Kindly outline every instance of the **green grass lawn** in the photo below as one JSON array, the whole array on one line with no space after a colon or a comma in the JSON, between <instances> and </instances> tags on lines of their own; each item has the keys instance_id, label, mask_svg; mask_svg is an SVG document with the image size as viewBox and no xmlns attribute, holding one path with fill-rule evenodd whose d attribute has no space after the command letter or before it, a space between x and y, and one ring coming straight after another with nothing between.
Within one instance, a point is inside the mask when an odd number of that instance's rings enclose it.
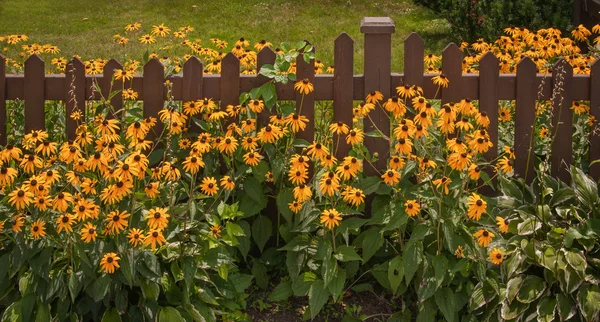
<instances>
[{"instance_id":1,"label":"green grass lawn","mask_svg":"<svg viewBox=\"0 0 600 322\"><path fill-rule=\"evenodd\" d=\"M163 23L172 29L187 25L194 27L195 31L190 35L190 39L201 38L203 43L208 43L209 38L217 37L232 43L242 36L254 43L264 38L276 44L282 41L308 40L314 44L317 52L317 59L321 59L326 65L333 64L333 47L335 38L342 32L347 32L355 41L355 68L357 72L362 72L363 56L363 37L358 28L363 16L391 16L396 24L396 32L393 36L392 66L394 71L402 71L403 50L402 46L404 38L411 32L416 31L425 39L426 51L441 51L450 38L448 25L446 21L437 17L434 12L413 4L410 0L315 0L311 1L265 0L208 0L202 1L180 0L128 0L120 1L98 0L1 0L0 5L0 35L23 33L30 37L30 42L57 45L61 50L60 56L68 58L77 53L84 59L103 58L115 58L121 61L128 57L140 59L146 49L137 40L142 33L149 33L152 25ZM127 34L124 30L125 25L136 21L142 23L142 31ZM113 35L118 33L129 38L131 42L123 47L112 42Z\"/></svg>"}]
</instances>

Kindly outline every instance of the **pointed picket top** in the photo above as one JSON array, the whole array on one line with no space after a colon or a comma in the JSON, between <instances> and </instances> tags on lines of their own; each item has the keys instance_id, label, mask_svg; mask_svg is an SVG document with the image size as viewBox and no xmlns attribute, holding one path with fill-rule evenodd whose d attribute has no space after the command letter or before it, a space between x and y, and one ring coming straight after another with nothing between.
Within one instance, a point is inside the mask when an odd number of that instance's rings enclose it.
<instances>
[{"instance_id":1,"label":"pointed picket top","mask_svg":"<svg viewBox=\"0 0 600 322\"><path fill-rule=\"evenodd\" d=\"M442 54L445 55L460 55L462 58L462 51L459 46L454 43L450 43L443 49Z\"/></svg>"},{"instance_id":2,"label":"pointed picket top","mask_svg":"<svg viewBox=\"0 0 600 322\"><path fill-rule=\"evenodd\" d=\"M160 61L156 58L152 58L144 65L143 70L144 75L149 72L155 72L159 70L163 73L163 79L164 77L164 67Z\"/></svg>"},{"instance_id":3,"label":"pointed picket top","mask_svg":"<svg viewBox=\"0 0 600 322\"><path fill-rule=\"evenodd\" d=\"M7 58L5 56L0 53L0 64L6 64Z\"/></svg>"},{"instance_id":4,"label":"pointed picket top","mask_svg":"<svg viewBox=\"0 0 600 322\"><path fill-rule=\"evenodd\" d=\"M257 63L259 70L260 70L261 65L274 63L276 57L276 53L269 47L263 47L259 52L257 55Z\"/></svg>"},{"instance_id":5,"label":"pointed picket top","mask_svg":"<svg viewBox=\"0 0 600 322\"><path fill-rule=\"evenodd\" d=\"M103 72L103 76L110 76L112 79L113 73L114 75L114 70L123 68L123 66L120 62L115 59L111 59L104 65Z\"/></svg>"},{"instance_id":6,"label":"pointed picket top","mask_svg":"<svg viewBox=\"0 0 600 322\"><path fill-rule=\"evenodd\" d=\"M487 65L492 66L492 64L494 64L498 65L499 63L499 61L497 57L491 52L487 52L481 57L480 62L480 66L483 65Z\"/></svg>"},{"instance_id":7,"label":"pointed picket top","mask_svg":"<svg viewBox=\"0 0 600 322\"><path fill-rule=\"evenodd\" d=\"M193 70L197 68L201 71L203 70L203 66L201 61L195 56L192 56L184 63L183 68L185 74L186 69L190 69Z\"/></svg>"},{"instance_id":8,"label":"pointed picket top","mask_svg":"<svg viewBox=\"0 0 600 322\"><path fill-rule=\"evenodd\" d=\"M553 73L562 67L564 71L574 70L573 69L573 68L569 62L562 57L553 65L552 69Z\"/></svg>"},{"instance_id":9,"label":"pointed picket top","mask_svg":"<svg viewBox=\"0 0 600 322\"><path fill-rule=\"evenodd\" d=\"M24 63L25 67L26 66L44 65L44 62L40 56L36 54L32 54Z\"/></svg>"},{"instance_id":10,"label":"pointed picket top","mask_svg":"<svg viewBox=\"0 0 600 322\"><path fill-rule=\"evenodd\" d=\"M422 86L423 84L424 58L425 54L424 49L424 41L416 32L412 32L404 41L404 84ZM410 101L409 104L412 108L412 104Z\"/></svg>"},{"instance_id":11,"label":"pointed picket top","mask_svg":"<svg viewBox=\"0 0 600 322\"><path fill-rule=\"evenodd\" d=\"M417 45L424 46L424 40L420 37L418 33L414 32L412 32L405 38L404 43L405 47L408 46L413 46Z\"/></svg>"},{"instance_id":12,"label":"pointed picket top","mask_svg":"<svg viewBox=\"0 0 600 322\"><path fill-rule=\"evenodd\" d=\"M341 46L349 44L353 45L354 43L354 41L347 33L343 32L335 39L334 44L334 46L337 46L339 42L340 46Z\"/></svg>"},{"instance_id":13,"label":"pointed picket top","mask_svg":"<svg viewBox=\"0 0 600 322\"><path fill-rule=\"evenodd\" d=\"M223 57L221 62L223 66L223 64L228 64L226 63L232 64L239 63L239 59L238 58L233 52L229 52Z\"/></svg>"},{"instance_id":14,"label":"pointed picket top","mask_svg":"<svg viewBox=\"0 0 600 322\"><path fill-rule=\"evenodd\" d=\"M221 100L222 108L228 105L235 105L239 104L240 86L240 61L231 51L222 59L221 66Z\"/></svg>"},{"instance_id":15,"label":"pointed picket top","mask_svg":"<svg viewBox=\"0 0 600 322\"><path fill-rule=\"evenodd\" d=\"M517 74L519 70L524 69L528 71L535 70L537 74L537 67L535 63L530 57L526 56L522 58L517 65Z\"/></svg>"}]
</instances>

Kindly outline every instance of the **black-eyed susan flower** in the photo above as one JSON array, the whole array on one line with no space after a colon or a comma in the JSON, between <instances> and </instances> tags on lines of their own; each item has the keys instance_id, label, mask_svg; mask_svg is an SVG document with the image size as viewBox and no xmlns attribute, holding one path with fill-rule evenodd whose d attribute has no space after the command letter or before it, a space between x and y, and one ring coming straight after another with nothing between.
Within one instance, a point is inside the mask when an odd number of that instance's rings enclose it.
<instances>
[{"instance_id":1,"label":"black-eyed susan flower","mask_svg":"<svg viewBox=\"0 0 600 322\"><path fill-rule=\"evenodd\" d=\"M157 207L150 209L145 217L147 221L148 227L161 231L167 227L168 223L168 218L171 216L167 212L167 208Z\"/></svg>"},{"instance_id":2,"label":"black-eyed susan flower","mask_svg":"<svg viewBox=\"0 0 600 322\"><path fill-rule=\"evenodd\" d=\"M45 230L45 222L39 219L38 219L32 224L31 228L31 232L32 236L34 239L38 239L46 236L47 234Z\"/></svg>"},{"instance_id":3,"label":"black-eyed susan flower","mask_svg":"<svg viewBox=\"0 0 600 322\"><path fill-rule=\"evenodd\" d=\"M250 100L249 104L248 102L248 107L255 113L261 113L264 108L264 102L261 100Z\"/></svg>"},{"instance_id":4,"label":"black-eyed susan flower","mask_svg":"<svg viewBox=\"0 0 600 322\"><path fill-rule=\"evenodd\" d=\"M11 224L11 228L13 232L18 233L16 232L21 232L24 225L25 218L24 217L22 214L18 214L14 216L13 217L10 222Z\"/></svg>"},{"instance_id":5,"label":"black-eyed susan flower","mask_svg":"<svg viewBox=\"0 0 600 322\"><path fill-rule=\"evenodd\" d=\"M196 174L199 170L205 166L205 164L201 157L197 156L188 156L182 164L183 166L183 170L187 172L192 174Z\"/></svg>"},{"instance_id":6,"label":"black-eyed susan flower","mask_svg":"<svg viewBox=\"0 0 600 322\"><path fill-rule=\"evenodd\" d=\"M235 187L235 181L229 176L223 176L220 180L220 184L223 189L228 190L233 190Z\"/></svg>"},{"instance_id":7,"label":"black-eyed susan flower","mask_svg":"<svg viewBox=\"0 0 600 322\"><path fill-rule=\"evenodd\" d=\"M306 117L295 113L291 113L286 119L286 125L290 126L292 132L296 133L300 131L304 131L306 127L306 124L310 121Z\"/></svg>"},{"instance_id":8,"label":"black-eyed susan flower","mask_svg":"<svg viewBox=\"0 0 600 322\"><path fill-rule=\"evenodd\" d=\"M342 192L343 198L343 200L353 206L358 206L364 203L365 197L366 197L364 193L361 189L357 188L350 188L352 189L347 189Z\"/></svg>"},{"instance_id":9,"label":"black-eyed susan flower","mask_svg":"<svg viewBox=\"0 0 600 322\"><path fill-rule=\"evenodd\" d=\"M312 196L312 192L309 186L305 184L300 184L293 189L293 195L295 199L299 202L303 202L311 198Z\"/></svg>"},{"instance_id":10,"label":"black-eyed susan flower","mask_svg":"<svg viewBox=\"0 0 600 322\"><path fill-rule=\"evenodd\" d=\"M119 259L120 261L120 257L118 257L116 253L110 252L106 254L105 254L102 259L101 258L100 265L101 269L105 271L107 274L111 274L115 272L115 270L119 268L120 267L118 263Z\"/></svg>"},{"instance_id":11,"label":"black-eyed susan flower","mask_svg":"<svg viewBox=\"0 0 600 322\"><path fill-rule=\"evenodd\" d=\"M250 166L255 166L259 164L262 158L262 156L256 151L252 151L243 155L244 163Z\"/></svg>"},{"instance_id":12,"label":"black-eyed susan flower","mask_svg":"<svg viewBox=\"0 0 600 322\"><path fill-rule=\"evenodd\" d=\"M319 182L319 192L323 195L329 196L333 196L335 193L339 191L340 186L339 182L339 178L337 176L334 172L326 172L321 178Z\"/></svg>"},{"instance_id":13,"label":"black-eyed susan flower","mask_svg":"<svg viewBox=\"0 0 600 322\"><path fill-rule=\"evenodd\" d=\"M15 179L18 175L18 171L15 169L10 167L2 166L0 169L0 186L9 186L13 184Z\"/></svg>"},{"instance_id":14,"label":"black-eyed susan flower","mask_svg":"<svg viewBox=\"0 0 600 322\"><path fill-rule=\"evenodd\" d=\"M156 249L156 245L161 246L166 242L166 240L163 235L161 231L154 229L150 229L150 230L144 239L144 245L149 246L151 246L151 249L154 250Z\"/></svg>"},{"instance_id":15,"label":"black-eyed susan flower","mask_svg":"<svg viewBox=\"0 0 600 322\"><path fill-rule=\"evenodd\" d=\"M384 109L389 112L393 113L395 117L399 118L404 116L406 112L406 107L403 102L399 100L398 96L394 96L390 98L383 104Z\"/></svg>"},{"instance_id":16,"label":"black-eyed susan flower","mask_svg":"<svg viewBox=\"0 0 600 322\"><path fill-rule=\"evenodd\" d=\"M85 224L81 230L81 240L87 243L89 243L96 240L97 234L96 226L89 222Z\"/></svg>"},{"instance_id":17,"label":"black-eyed susan flower","mask_svg":"<svg viewBox=\"0 0 600 322\"><path fill-rule=\"evenodd\" d=\"M302 184L306 183L306 181L308 178L308 170L305 168L295 167L297 168L291 168L288 174L289 180L295 185Z\"/></svg>"},{"instance_id":18,"label":"black-eyed susan flower","mask_svg":"<svg viewBox=\"0 0 600 322\"><path fill-rule=\"evenodd\" d=\"M509 220L505 218L499 217L501 216L496 216L497 226L501 233L506 233L508 232L509 224Z\"/></svg>"},{"instance_id":19,"label":"black-eyed susan flower","mask_svg":"<svg viewBox=\"0 0 600 322\"><path fill-rule=\"evenodd\" d=\"M108 214L106 220L105 218L106 224L106 228L113 234L120 234L128 226L128 222L125 219L131 215L126 211L121 212L117 211L113 211Z\"/></svg>"},{"instance_id":20,"label":"black-eyed susan flower","mask_svg":"<svg viewBox=\"0 0 600 322\"><path fill-rule=\"evenodd\" d=\"M219 189L217 182L214 177L205 177L202 179L202 183L200 186L201 191L205 194L209 196L214 196L217 192Z\"/></svg>"},{"instance_id":21,"label":"black-eyed susan flower","mask_svg":"<svg viewBox=\"0 0 600 322\"><path fill-rule=\"evenodd\" d=\"M291 168L294 169L298 168L307 169L309 166L309 158L305 156L298 154L294 154L290 159Z\"/></svg>"},{"instance_id":22,"label":"black-eyed susan flower","mask_svg":"<svg viewBox=\"0 0 600 322\"><path fill-rule=\"evenodd\" d=\"M359 129L355 128L355 129L350 130L346 138L346 143L351 145L355 145L362 144L362 143L364 139L364 133Z\"/></svg>"},{"instance_id":23,"label":"black-eyed susan flower","mask_svg":"<svg viewBox=\"0 0 600 322\"><path fill-rule=\"evenodd\" d=\"M484 247L487 247L495 236L496 235L489 231L484 229L479 229L473 236L477 238L477 242L480 246Z\"/></svg>"},{"instance_id":24,"label":"black-eyed susan flower","mask_svg":"<svg viewBox=\"0 0 600 322\"><path fill-rule=\"evenodd\" d=\"M436 187L439 190L441 187L443 190L444 194L448 194L449 192L448 186L452 181L451 179L445 176L444 176L441 178L437 179L432 182Z\"/></svg>"},{"instance_id":25,"label":"black-eyed susan flower","mask_svg":"<svg viewBox=\"0 0 600 322\"><path fill-rule=\"evenodd\" d=\"M396 184L400 181L400 173L397 171L393 169L388 169L388 170L384 172L381 176L381 177L387 185L392 186Z\"/></svg>"},{"instance_id":26,"label":"black-eyed susan flower","mask_svg":"<svg viewBox=\"0 0 600 322\"><path fill-rule=\"evenodd\" d=\"M378 102L383 100L383 94L379 91L371 91L366 97L366 102L368 103L375 104Z\"/></svg>"},{"instance_id":27,"label":"black-eyed susan flower","mask_svg":"<svg viewBox=\"0 0 600 322\"><path fill-rule=\"evenodd\" d=\"M501 107L499 111L499 121L506 122L511 120L511 110L507 107Z\"/></svg>"},{"instance_id":28,"label":"black-eyed susan flower","mask_svg":"<svg viewBox=\"0 0 600 322\"><path fill-rule=\"evenodd\" d=\"M497 165L497 169L501 171L502 173L507 174L512 174L514 170L514 162L510 159L505 156L504 156L498 161Z\"/></svg>"},{"instance_id":29,"label":"black-eyed susan flower","mask_svg":"<svg viewBox=\"0 0 600 322\"><path fill-rule=\"evenodd\" d=\"M481 168L476 164L474 163L469 167L468 172L469 178L472 180L479 180L481 176Z\"/></svg>"},{"instance_id":30,"label":"black-eyed susan flower","mask_svg":"<svg viewBox=\"0 0 600 322\"><path fill-rule=\"evenodd\" d=\"M283 136L283 132L280 127L279 127L275 125L267 125L260 130L257 136L259 140L263 143L273 143L278 140Z\"/></svg>"},{"instance_id":31,"label":"black-eyed susan flower","mask_svg":"<svg viewBox=\"0 0 600 322\"><path fill-rule=\"evenodd\" d=\"M72 225L76 223L75 218L72 214L64 213L58 217L56 221L57 231L59 233L64 230L64 231L68 233L73 232L73 230Z\"/></svg>"},{"instance_id":32,"label":"black-eyed susan flower","mask_svg":"<svg viewBox=\"0 0 600 322\"><path fill-rule=\"evenodd\" d=\"M456 250L455 249L454 255L455 255L457 259L464 258L465 256L463 247L460 245L459 244Z\"/></svg>"},{"instance_id":33,"label":"black-eyed susan flower","mask_svg":"<svg viewBox=\"0 0 600 322\"><path fill-rule=\"evenodd\" d=\"M21 158L20 166L26 173L31 174L35 173L36 169L39 169L43 167L43 160L39 157L32 154L29 155L25 155L22 160ZM68 163L70 163L69 161L63 160L64 161Z\"/></svg>"},{"instance_id":34,"label":"black-eyed susan flower","mask_svg":"<svg viewBox=\"0 0 600 322\"><path fill-rule=\"evenodd\" d=\"M404 205L405 207L405 212L411 217L418 215L420 211L420 205L417 201L413 199L414 200L407 200Z\"/></svg>"},{"instance_id":35,"label":"black-eyed susan flower","mask_svg":"<svg viewBox=\"0 0 600 322\"><path fill-rule=\"evenodd\" d=\"M449 85L450 81L445 74L442 73L442 74L435 76L432 78L432 82L440 87L447 88Z\"/></svg>"},{"instance_id":36,"label":"black-eyed susan flower","mask_svg":"<svg viewBox=\"0 0 600 322\"><path fill-rule=\"evenodd\" d=\"M332 229L340 224L342 218L339 212L335 209L327 209L323 211L321 217L320 215L320 220L321 224L324 224L328 229Z\"/></svg>"},{"instance_id":37,"label":"black-eyed susan flower","mask_svg":"<svg viewBox=\"0 0 600 322\"><path fill-rule=\"evenodd\" d=\"M307 147L307 155L311 157L318 160L321 160L329 154L329 150L325 146L320 143L313 141L313 143Z\"/></svg>"},{"instance_id":38,"label":"black-eyed susan flower","mask_svg":"<svg viewBox=\"0 0 600 322\"><path fill-rule=\"evenodd\" d=\"M404 159L400 156L392 156L389 161L389 167L394 170L400 170L404 167L405 163Z\"/></svg>"},{"instance_id":39,"label":"black-eyed susan flower","mask_svg":"<svg viewBox=\"0 0 600 322\"><path fill-rule=\"evenodd\" d=\"M487 206L487 202L481 198L478 194L472 193L468 198L467 204L468 208L467 213L468 218L478 221L481 217L482 214L486 212Z\"/></svg>"},{"instance_id":40,"label":"black-eyed susan flower","mask_svg":"<svg viewBox=\"0 0 600 322\"><path fill-rule=\"evenodd\" d=\"M492 263L497 265L501 264L504 258L504 254L501 250L497 248L493 248L489 253L489 258L492 262Z\"/></svg>"},{"instance_id":41,"label":"black-eyed susan flower","mask_svg":"<svg viewBox=\"0 0 600 322\"><path fill-rule=\"evenodd\" d=\"M314 90L314 85L306 78L295 83L294 88L298 92L303 95L307 95L313 92Z\"/></svg>"},{"instance_id":42,"label":"black-eyed susan flower","mask_svg":"<svg viewBox=\"0 0 600 322\"><path fill-rule=\"evenodd\" d=\"M19 187L21 188L16 189L9 194L9 204L19 210L25 209L28 205L32 203L34 195L23 187Z\"/></svg>"},{"instance_id":43,"label":"black-eyed susan flower","mask_svg":"<svg viewBox=\"0 0 600 322\"><path fill-rule=\"evenodd\" d=\"M411 140L410 139L400 138L394 147L395 151L399 154L401 154L408 155L412 153L412 148L413 144Z\"/></svg>"},{"instance_id":44,"label":"black-eyed susan flower","mask_svg":"<svg viewBox=\"0 0 600 322\"><path fill-rule=\"evenodd\" d=\"M342 122L338 121L333 123L329 126L329 131L333 134L337 135L348 134L350 130L349 126L345 124Z\"/></svg>"},{"instance_id":45,"label":"black-eyed susan flower","mask_svg":"<svg viewBox=\"0 0 600 322\"><path fill-rule=\"evenodd\" d=\"M451 154L448 158L448 164L453 170L462 171L471 164L471 156L470 154L465 152L461 153L456 152Z\"/></svg>"},{"instance_id":46,"label":"black-eyed susan flower","mask_svg":"<svg viewBox=\"0 0 600 322\"><path fill-rule=\"evenodd\" d=\"M130 230L127 236L128 240L129 238L129 242L133 247L137 247L140 243L142 243L145 237L143 233L140 229L134 228Z\"/></svg>"},{"instance_id":47,"label":"black-eyed susan flower","mask_svg":"<svg viewBox=\"0 0 600 322\"><path fill-rule=\"evenodd\" d=\"M294 201L288 204L289 208L292 212L296 214L302 209L303 205L303 203L296 201Z\"/></svg>"},{"instance_id":48,"label":"black-eyed susan flower","mask_svg":"<svg viewBox=\"0 0 600 322\"><path fill-rule=\"evenodd\" d=\"M152 199L156 197L160 192L158 188L159 188L159 182L150 182L144 187L144 191L147 196Z\"/></svg>"}]
</instances>

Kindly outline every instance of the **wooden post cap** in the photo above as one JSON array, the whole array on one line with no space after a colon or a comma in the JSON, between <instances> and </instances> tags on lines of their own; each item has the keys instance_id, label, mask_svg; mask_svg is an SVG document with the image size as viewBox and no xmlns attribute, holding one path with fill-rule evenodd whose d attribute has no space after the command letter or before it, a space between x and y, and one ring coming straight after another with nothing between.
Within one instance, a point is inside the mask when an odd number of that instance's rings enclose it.
<instances>
[{"instance_id":1,"label":"wooden post cap","mask_svg":"<svg viewBox=\"0 0 600 322\"><path fill-rule=\"evenodd\" d=\"M360 28L360 32L366 34L390 34L395 32L395 25L393 20L389 17L364 17L361 21Z\"/></svg>"}]
</instances>

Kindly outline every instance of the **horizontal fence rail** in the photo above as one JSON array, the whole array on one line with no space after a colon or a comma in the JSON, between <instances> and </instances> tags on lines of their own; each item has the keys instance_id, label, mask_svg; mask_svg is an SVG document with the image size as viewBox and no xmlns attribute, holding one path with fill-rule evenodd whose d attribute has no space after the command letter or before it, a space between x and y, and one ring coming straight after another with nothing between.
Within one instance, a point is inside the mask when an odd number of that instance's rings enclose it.
<instances>
[{"instance_id":1,"label":"horizontal fence rail","mask_svg":"<svg viewBox=\"0 0 600 322\"><path fill-rule=\"evenodd\" d=\"M385 100L396 92L395 88L404 84L422 86L426 99L441 99L442 103L457 102L463 99L479 100L479 109L488 113L491 122L489 132L494 147L498 147L498 105L501 100L516 100L515 131L515 175L533 180L533 162L527 162L528 158L534 156L529 144L535 119L536 101L551 100L559 79L566 85L559 88L564 100L553 99L553 109L562 113L555 113L553 124L559 126L557 139L552 146L552 174L565 181L569 180L568 170L572 160L572 112L570 108L573 100L590 101L590 114L600 121L600 62L596 61L592 66L590 75L573 75L573 68L562 59L553 67L553 74L537 74L535 63L529 58L524 58L518 63L516 74L499 74L499 60L490 52L480 59L480 74L462 74L463 52L454 44L447 45L442 54L442 67L450 82L449 88L440 88L431 81L437 74L424 73L424 41L418 34L412 33L404 41L404 73L391 72L391 35L394 31L394 22L389 18L365 18L361 23L361 30L365 38L364 57L364 74L354 74L353 68L355 48L351 37L343 32L334 42L334 74L314 74L314 61L306 63L300 55L297 64L297 79L306 78L313 82L315 91L302 100L291 84L275 84L279 100L296 100L298 110L303 102L302 114L314 119L314 100L333 100L334 120L351 124L353 101L365 99L366 95L375 90L382 92ZM6 74L5 58L0 55L0 120L6 124L6 100L24 100L26 131L44 128L44 101L49 100L64 100L68 112L78 106L82 110L86 100L100 100L114 90L122 88L121 81L112 82L114 70L123 67L117 60L107 61L102 75L85 75L83 63L75 57L67 66L64 74L46 74L44 61L36 54L28 58L22 75ZM171 82L173 99L186 101L210 98L221 101L222 106L239 104L240 92L247 92L269 80L261 75L240 75L240 60L230 52L221 61L221 74L203 74L203 64L194 56L184 64L182 73L166 77ZM139 94L139 100L144 102L144 116L156 116L162 108L167 95L163 65L155 58L144 64L143 75L136 75L124 84ZM374 166L382 170L389 155L389 142L383 139L370 137L364 141L369 151L380 153L380 161ZM258 71L262 65L275 63L276 54L267 46L258 53ZM590 160L600 159L600 136L590 135ZM386 115L373 116L381 129L389 133L389 123ZM310 122L301 137L310 141L314 138L314 123ZM114 95L110 101L116 111L124 105L122 95ZM600 176L600 164L594 164L589 171L597 181ZM75 132L74 122L67 119L67 133L71 139ZM6 144L6 126L0 128L0 144ZM497 149L493 148L485 156L488 161L497 158ZM337 156L345 156L350 147L342 143ZM264 123L268 120L268 110L258 118ZM94 80L99 85L101 93L94 92ZM365 169L367 173L374 174L374 169Z\"/></svg>"}]
</instances>

